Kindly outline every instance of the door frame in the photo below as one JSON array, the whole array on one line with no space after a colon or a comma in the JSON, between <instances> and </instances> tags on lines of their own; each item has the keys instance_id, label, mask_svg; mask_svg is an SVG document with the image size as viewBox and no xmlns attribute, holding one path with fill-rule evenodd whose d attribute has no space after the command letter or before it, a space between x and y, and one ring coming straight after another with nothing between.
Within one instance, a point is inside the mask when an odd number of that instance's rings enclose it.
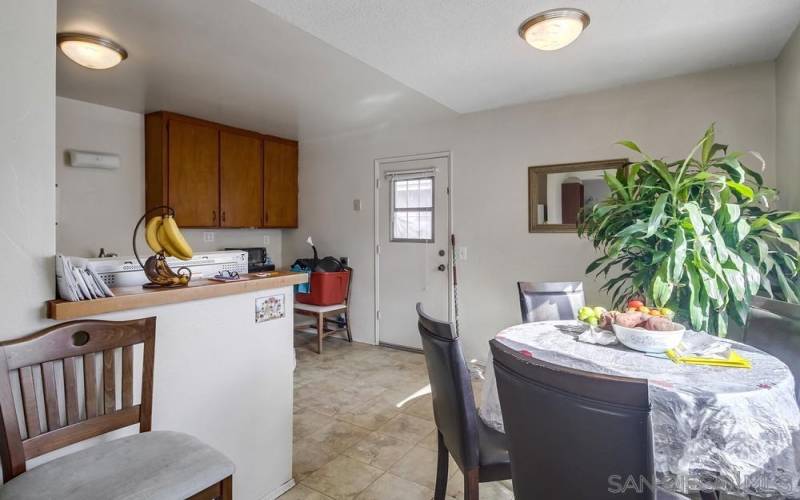
<instances>
[{"instance_id":1,"label":"door frame","mask_svg":"<svg viewBox=\"0 0 800 500\"><path fill-rule=\"evenodd\" d=\"M453 269L452 263L454 251L451 247L450 238L454 231L453 222L453 156L451 150L438 152L378 158L374 160L374 228L372 253L374 257L374 302L373 306L374 338L375 345L380 345L380 319L378 314L380 302L380 266L379 243L381 227L380 223L381 209L380 192L381 170L384 164L436 159L445 159L447 164L448 183L447 209L447 226L448 230L446 246L447 250L448 284L447 290L448 296L448 321L453 321L454 307L454 295L452 275Z\"/></svg>"}]
</instances>

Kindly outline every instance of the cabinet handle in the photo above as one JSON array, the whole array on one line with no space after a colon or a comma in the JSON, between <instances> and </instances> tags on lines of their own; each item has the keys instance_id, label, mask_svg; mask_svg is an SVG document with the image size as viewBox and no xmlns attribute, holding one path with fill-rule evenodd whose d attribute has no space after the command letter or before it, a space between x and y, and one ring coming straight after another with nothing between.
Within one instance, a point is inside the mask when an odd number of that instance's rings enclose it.
<instances>
[{"instance_id":1,"label":"cabinet handle","mask_svg":"<svg viewBox=\"0 0 800 500\"><path fill-rule=\"evenodd\" d=\"M212 210L212 221L215 222L216 222L217 219L216 210Z\"/></svg>"},{"instance_id":2,"label":"cabinet handle","mask_svg":"<svg viewBox=\"0 0 800 500\"><path fill-rule=\"evenodd\" d=\"M268 223L269 219L269 213L267 212L265 212L265 224Z\"/></svg>"},{"instance_id":3,"label":"cabinet handle","mask_svg":"<svg viewBox=\"0 0 800 500\"><path fill-rule=\"evenodd\" d=\"M222 210L221 217L222 222L225 222L226 220L226 213L227 212L223 211Z\"/></svg>"}]
</instances>

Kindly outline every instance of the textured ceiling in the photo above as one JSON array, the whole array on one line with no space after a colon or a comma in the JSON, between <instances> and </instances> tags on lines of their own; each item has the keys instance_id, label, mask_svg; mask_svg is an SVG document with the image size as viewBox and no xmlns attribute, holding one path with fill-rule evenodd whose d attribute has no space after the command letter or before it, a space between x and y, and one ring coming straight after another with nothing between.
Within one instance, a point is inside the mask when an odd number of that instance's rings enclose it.
<instances>
[{"instance_id":1,"label":"textured ceiling","mask_svg":"<svg viewBox=\"0 0 800 500\"><path fill-rule=\"evenodd\" d=\"M280 19L246 0L58 0L58 31L84 31L112 38L128 50L129 58L114 69L100 71L81 68L59 53L57 63L57 95L138 112L146 112L164 109L290 138L310 139L357 130L440 118L455 115L451 110Z\"/></svg>"},{"instance_id":2,"label":"textured ceiling","mask_svg":"<svg viewBox=\"0 0 800 500\"><path fill-rule=\"evenodd\" d=\"M369 0L251 0L296 26L458 112L469 112L725 66L774 59L800 20L800 0L567 0ZM582 8L591 15L591 25L575 43L557 52L541 52L527 46L516 34L521 21L540 10L565 6Z\"/></svg>"}]
</instances>

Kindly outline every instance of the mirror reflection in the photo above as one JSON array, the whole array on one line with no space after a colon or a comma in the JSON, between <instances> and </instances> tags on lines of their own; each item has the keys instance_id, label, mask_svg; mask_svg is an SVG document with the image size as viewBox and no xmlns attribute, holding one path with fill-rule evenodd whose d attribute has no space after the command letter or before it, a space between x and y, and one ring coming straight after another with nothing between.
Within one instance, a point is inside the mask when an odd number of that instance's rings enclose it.
<instances>
[{"instance_id":1,"label":"mirror reflection","mask_svg":"<svg viewBox=\"0 0 800 500\"><path fill-rule=\"evenodd\" d=\"M530 232L575 231L579 212L585 208L590 207L609 196L611 191L604 179L604 173L615 176L619 168L623 168L627 163L626 159L600 161L529 167L529 208Z\"/></svg>"}]
</instances>

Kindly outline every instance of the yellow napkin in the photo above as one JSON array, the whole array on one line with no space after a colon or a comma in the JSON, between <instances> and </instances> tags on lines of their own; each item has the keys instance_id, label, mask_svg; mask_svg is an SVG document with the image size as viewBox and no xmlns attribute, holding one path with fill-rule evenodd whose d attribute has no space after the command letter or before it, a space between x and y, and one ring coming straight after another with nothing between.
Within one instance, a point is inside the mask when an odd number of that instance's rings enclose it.
<instances>
[{"instance_id":1,"label":"yellow napkin","mask_svg":"<svg viewBox=\"0 0 800 500\"><path fill-rule=\"evenodd\" d=\"M752 366L749 360L745 359L732 349L727 352L727 358L719 357L705 357L696 355L682 351L680 346L675 349L668 350L666 354L672 361L678 364L702 365L750 369Z\"/></svg>"}]
</instances>

